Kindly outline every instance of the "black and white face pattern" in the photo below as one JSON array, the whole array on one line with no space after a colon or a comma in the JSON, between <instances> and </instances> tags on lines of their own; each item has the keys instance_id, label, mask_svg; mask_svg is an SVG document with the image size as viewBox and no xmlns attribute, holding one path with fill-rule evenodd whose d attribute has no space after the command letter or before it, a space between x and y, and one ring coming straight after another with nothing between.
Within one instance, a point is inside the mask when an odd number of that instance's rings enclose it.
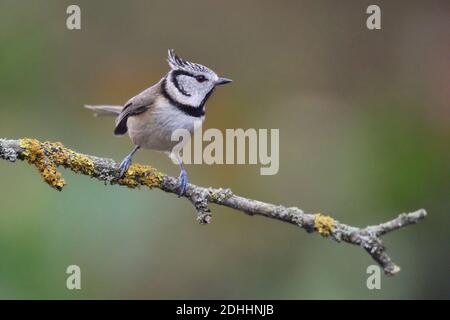
<instances>
[{"instance_id":1,"label":"black and white face pattern","mask_svg":"<svg viewBox=\"0 0 450 320\"><path fill-rule=\"evenodd\" d=\"M176 69L177 70L171 70L167 76L166 81L166 89L168 93L173 99L181 104L196 108L198 107L202 107L213 90L214 90L218 76L213 72L192 71Z\"/></svg>"},{"instance_id":2,"label":"black and white face pattern","mask_svg":"<svg viewBox=\"0 0 450 320\"><path fill-rule=\"evenodd\" d=\"M199 117L204 115L204 105L216 86L231 82L231 80L224 78L220 78L215 72L203 65L187 61L180 58L175 54L174 50L170 49L168 53L168 62L171 70L167 75L162 84L163 94L175 105L181 110L189 115Z\"/></svg>"}]
</instances>

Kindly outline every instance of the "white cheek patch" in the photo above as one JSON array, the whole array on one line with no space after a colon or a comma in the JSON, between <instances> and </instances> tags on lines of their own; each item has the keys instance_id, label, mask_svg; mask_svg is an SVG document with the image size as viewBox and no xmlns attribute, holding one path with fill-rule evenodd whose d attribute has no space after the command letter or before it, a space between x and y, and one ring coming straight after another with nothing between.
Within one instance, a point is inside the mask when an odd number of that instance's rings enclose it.
<instances>
[{"instance_id":1,"label":"white cheek patch","mask_svg":"<svg viewBox=\"0 0 450 320\"><path fill-rule=\"evenodd\" d=\"M175 98L175 100L183 104L194 106L199 106L203 99L205 94L203 92L202 87L196 85L195 79L187 76L178 76L177 80L178 89L172 81L168 81L169 83L168 87L168 91L171 96ZM180 89L185 92L180 92Z\"/></svg>"},{"instance_id":2,"label":"white cheek patch","mask_svg":"<svg viewBox=\"0 0 450 320\"><path fill-rule=\"evenodd\" d=\"M166 78L166 83L165 88L167 93L173 101L183 105L196 108L197 107L203 106L215 87L215 82L218 77L214 72L187 71L182 69L171 71ZM198 81L194 76L203 75L206 79L206 81Z\"/></svg>"}]
</instances>

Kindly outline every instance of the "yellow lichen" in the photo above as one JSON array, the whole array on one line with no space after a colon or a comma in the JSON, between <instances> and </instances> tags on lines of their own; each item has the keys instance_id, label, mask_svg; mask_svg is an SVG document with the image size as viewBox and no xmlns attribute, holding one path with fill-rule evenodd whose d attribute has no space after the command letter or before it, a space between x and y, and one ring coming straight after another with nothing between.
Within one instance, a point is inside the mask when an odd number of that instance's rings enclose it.
<instances>
[{"instance_id":1,"label":"yellow lichen","mask_svg":"<svg viewBox=\"0 0 450 320\"><path fill-rule=\"evenodd\" d=\"M35 165L46 182L52 187L60 190L64 187L65 182L61 175L57 170L57 166L62 166L75 172L91 176L95 175L95 164L93 160L87 156L78 153L65 147L59 142L54 143L50 142L41 142L37 140L25 138L20 140L20 145L23 149L22 156L25 159L31 164ZM114 183L127 186L131 188L136 188L142 185L149 187L161 187L164 175L152 167L138 164L132 164L123 179L116 180Z\"/></svg>"},{"instance_id":2,"label":"yellow lichen","mask_svg":"<svg viewBox=\"0 0 450 320\"><path fill-rule=\"evenodd\" d=\"M24 150L22 155L29 163L34 165L39 171L45 182L55 189L60 190L65 186L65 182L61 175L57 170L55 163L51 160L47 158L45 151L42 145L38 140L25 138L20 140L20 145Z\"/></svg>"},{"instance_id":3,"label":"yellow lichen","mask_svg":"<svg viewBox=\"0 0 450 320\"><path fill-rule=\"evenodd\" d=\"M164 174L163 174L154 168L150 166L138 164L132 164L128 170L123 178L118 181L119 184L127 186L131 188L136 188L142 185L146 186L150 188L155 187L159 187L162 185Z\"/></svg>"},{"instance_id":4,"label":"yellow lichen","mask_svg":"<svg viewBox=\"0 0 450 320\"><path fill-rule=\"evenodd\" d=\"M60 142L53 143L47 142L43 143L45 149L49 151L49 157L55 164L59 166L61 165L68 168L77 173L82 173L90 176L94 173L95 165L93 161L88 157L78 153L74 151L64 147Z\"/></svg>"},{"instance_id":5,"label":"yellow lichen","mask_svg":"<svg viewBox=\"0 0 450 320\"><path fill-rule=\"evenodd\" d=\"M333 218L329 216L318 213L314 215L314 229L318 232L323 236L325 237L329 236L333 228L334 228L335 222Z\"/></svg>"}]
</instances>

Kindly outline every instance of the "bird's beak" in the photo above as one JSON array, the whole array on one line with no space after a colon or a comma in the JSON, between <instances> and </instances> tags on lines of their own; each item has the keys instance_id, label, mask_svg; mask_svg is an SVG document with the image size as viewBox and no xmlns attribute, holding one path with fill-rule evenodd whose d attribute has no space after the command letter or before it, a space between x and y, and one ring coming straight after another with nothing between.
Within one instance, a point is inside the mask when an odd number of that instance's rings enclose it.
<instances>
[{"instance_id":1,"label":"bird's beak","mask_svg":"<svg viewBox=\"0 0 450 320\"><path fill-rule=\"evenodd\" d=\"M230 83L233 81L230 79L219 77L217 81L215 83L216 86L223 85L229 83Z\"/></svg>"}]
</instances>

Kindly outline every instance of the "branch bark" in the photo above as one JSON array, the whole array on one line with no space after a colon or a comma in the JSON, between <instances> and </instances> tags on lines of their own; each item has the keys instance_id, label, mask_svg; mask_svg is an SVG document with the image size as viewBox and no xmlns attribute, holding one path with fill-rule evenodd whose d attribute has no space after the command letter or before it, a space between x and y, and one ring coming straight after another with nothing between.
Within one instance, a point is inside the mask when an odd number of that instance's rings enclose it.
<instances>
[{"instance_id":1,"label":"branch bark","mask_svg":"<svg viewBox=\"0 0 450 320\"><path fill-rule=\"evenodd\" d=\"M385 234L418 222L426 216L426 211L422 209L409 213L404 213L390 221L376 225L360 228L344 224L327 215L307 213L296 207L285 207L247 198L233 194L230 189L216 188L208 188L189 184L184 196L191 201L197 211L197 221L202 224L207 224L211 222L211 212L208 205L212 203L232 208L250 215L258 215L289 223L304 229L309 233L316 232L337 242L344 242L359 246L365 249L384 271L386 275L393 275L399 272L400 268L391 260L380 237ZM119 172L117 163L113 160L79 153L65 147L61 143L41 142L37 140L25 138L18 140L0 139L0 158L13 162L17 160L24 160L36 167L47 184L58 190L62 190L66 183L56 168L61 167L92 177L109 184L115 184L135 188L146 186L150 188L157 188L169 193L177 194L177 179L162 173L152 167L138 164L133 164L122 179L117 178Z\"/></svg>"}]
</instances>

